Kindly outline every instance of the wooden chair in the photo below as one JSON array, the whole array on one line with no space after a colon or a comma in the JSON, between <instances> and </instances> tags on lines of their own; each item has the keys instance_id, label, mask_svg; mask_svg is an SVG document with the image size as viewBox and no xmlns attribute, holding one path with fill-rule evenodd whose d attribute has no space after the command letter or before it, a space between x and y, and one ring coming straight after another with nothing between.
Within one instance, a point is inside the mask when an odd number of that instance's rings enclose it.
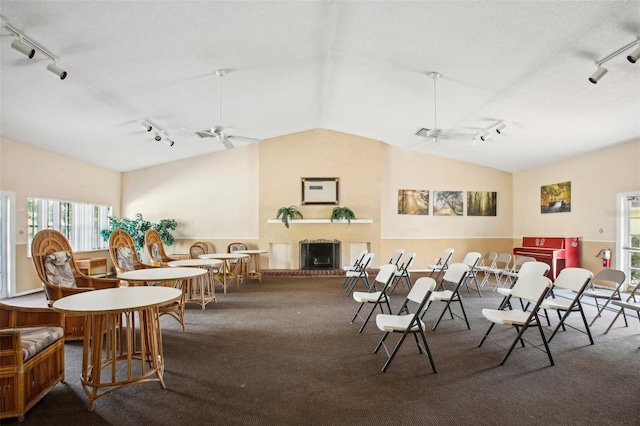
<instances>
[{"instance_id":1,"label":"wooden chair","mask_svg":"<svg viewBox=\"0 0 640 426\"><path fill-rule=\"evenodd\" d=\"M0 419L17 417L20 422L24 420L26 412L38 402L59 382L63 382L65 377L64 332L64 316L50 308L23 307L10 305L0 302L0 387L2 394L0 401Z\"/></svg>"},{"instance_id":2,"label":"wooden chair","mask_svg":"<svg viewBox=\"0 0 640 426\"><path fill-rule=\"evenodd\" d=\"M66 296L96 289L112 288L120 286L120 281L115 279L91 277L82 273L78 267L70 244L66 237L58 231L50 229L40 230L34 237L31 246L32 260L43 287L48 305L52 305L54 301ZM83 338L84 332L84 316L67 316L65 320L65 340L79 340Z\"/></svg>"},{"instance_id":3,"label":"wooden chair","mask_svg":"<svg viewBox=\"0 0 640 426\"><path fill-rule=\"evenodd\" d=\"M199 255L204 254L208 254L209 250L208 251L208 246L206 243L202 242L196 242L191 245L189 252L189 255L191 259L195 259L199 258Z\"/></svg>"},{"instance_id":4,"label":"wooden chair","mask_svg":"<svg viewBox=\"0 0 640 426\"><path fill-rule=\"evenodd\" d=\"M153 266L167 266L167 263L174 260L179 260L176 258L174 258L167 255L164 250L164 245L160 236L158 232L153 229L148 229L145 234L145 248L151 264Z\"/></svg>"},{"instance_id":5,"label":"wooden chair","mask_svg":"<svg viewBox=\"0 0 640 426\"><path fill-rule=\"evenodd\" d=\"M132 237L124 230L119 229L112 232L109 239L109 251L116 270L118 274L128 271L142 269L152 268L157 267L143 263L139 260ZM179 286L182 290L182 298L177 301L159 307L159 315L169 315L176 319L182 326L185 331L184 317L185 297L185 291L181 284L181 280L176 281L165 281L161 283L153 282L147 282L146 285L161 285L177 287Z\"/></svg>"},{"instance_id":6,"label":"wooden chair","mask_svg":"<svg viewBox=\"0 0 640 426\"><path fill-rule=\"evenodd\" d=\"M227 253L231 253L235 251L246 250L249 248L245 243L241 242L233 242L228 245L227 249ZM239 267L240 280L244 279L244 277L248 274L249 264L249 258L245 258L247 259L242 259L242 263L240 269ZM232 259L228 261L230 265L234 265L239 261Z\"/></svg>"}]
</instances>

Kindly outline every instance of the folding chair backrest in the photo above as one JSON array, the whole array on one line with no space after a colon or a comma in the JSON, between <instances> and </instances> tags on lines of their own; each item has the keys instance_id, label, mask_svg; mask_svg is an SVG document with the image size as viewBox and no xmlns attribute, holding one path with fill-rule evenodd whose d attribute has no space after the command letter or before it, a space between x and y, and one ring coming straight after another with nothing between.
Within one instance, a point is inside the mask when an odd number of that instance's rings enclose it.
<instances>
[{"instance_id":1,"label":"folding chair backrest","mask_svg":"<svg viewBox=\"0 0 640 426\"><path fill-rule=\"evenodd\" d=\"M626 278L625 272L619 270L613 269L604 269L595 276L591 282L591 288L595 284L605 287L619 288L624 282Z\"/></svg>"},{"instance_id":2,"label":"folding chair backrest","mask_svg":"<svg viewBox=\"0 0 640 426\"><path fill-rule=\"evenodd\" d=\"M407 296L407 299L419 304L434 291L437 284L433 278L427 277L422 277L417 280Z\"/></svg>"},{"instance_id":3,"label":"folding chair backrest","mask_svg":"<svg viewBox=\"0 0 640 426\"><path fill-rule=\"evenodd\" d=\"M511 295L513 297L522 299L535 304L540 300L542 295L552 286L551 280L549 278L539 275L527 274L519 277L512 290Z\"/></svg>"},{"instance_id":4,"label":"folding chair backrest","mask_svg":"<svg viewBox=\"0 0 640 426\"><path fill-rule=\"evenodd\" d=\"M369 267L373 259L374 255L374 253L372 252L367 252L360 264L360 266L359 270L363 270Z\"/></svg>"},{"instance_id":5,"label":"folding chair backrest","mask_svg":"<svg viewBox=\"0 0 640 426\"><path fill-rule=\"evenodd\" d=\"M462 262L468 266L470 270L473 270L479 261L482 255L478 252L468 252L465 256Z\"/></svg>"},{"instance_id":6,"label":"folding chair backrest","mask_svg":"<svg viewBox=\"0 0 640 426\"><path fill-rule=\"evenodd\" d=\"M391 264L398 266L400 259L404 253L404 249L398 249L396 250L395 250L390 259L389 262Z\"/></svg>"},{"instance_id":7,"label":"folding chair backrest","mask_svg":"<svg viewBox=\"0 0 640 426\"><path fill-rule=\"evenodd\" d=\"M353 266L355 267L361 264L365 257L368 253L368 250L365 249L361 251L355 261Z\"/></svg>"},{"instance_id":8,"label":"folding chair backrest","mask_svg":"<svg viewBox=\"0 0 640 426\"><path fill-rule=\"evenodd\" d=\"M404 263L403 268L403 269L408 270L408 268L412 266L414 262L416 256L416 252L410 252L409 255L408 260Z\"/></svg>"},{"instance_id":9,"label":"folding chair backrest","mask_svg":"<svg viewBox=\"0 0 640 426\"><path fill-rule=\"evenodd\" d=\"M543 262L535 262L527 262L522 265L518 272L518 277L520 277L527 274L531 274L541 276L546 276L550 269L550 265Z\"/></svg>"},{"instance_id":10,"label":"folding chair backrest","mask_svg":"<svg viewBox=\"0 0 640 426\"><path fill-rule=\"evenodd\" d=\"M443 280L448 282L455 283L457 286L461 284L466 275L469 270L469 267L463 263L454 263L449 266L444 275Z\"/></svg>"},{"instance_id":11,"label":"folding chair backrest","mask_svg":"<svg viewBox=\"0 0 640 426\"><path fill-rule=\"evenodd\" d=\"M454 249L449 248L444 250L440 259L439 262L442 265L447 265L451 258L454 252Z\"/></svg>"},{"instance_id":12,"label":"folding chair backrest","mask_svg":"<svg viewBox=\"0 0 640 426\"><path fill-rule=\"evenodd\" d=\"M395 275L396 266L392 264L386 264L381 267L375 279L375 283L380 283L385 286L391 282L391 278ZM382 288L379 289L382 290Z\"/></svg>"},{"instance_id":13,"label":"folding chair backrest","mask_svg":"<svg viewBox=\"0 0 640 426\"><path fill-rule=\"evenodd\" d=\"M482 266L487 267L493 267L496 259L498 255L497 252L491 251L487 252L486 252L482 259L482 263L481 261Z\"/></svg>"},{"instance_id":14,"label":"folding chair backrest","mask_svg":"<svg viewBox=\"0 0 640 426\"><path fill-rule=\"evenodd\" d=\"M583 290L588 282L592 279L593 275L589 270L582 268L574 268L563 268L558 275L554 283L554 287L571 290L579 293Z\"/></svg>"},{"instance_id":15,"label":"folding chair backrest","mask_svg":"<svg viewBox=\"0 0 640 426\"><path fill-rule=\"evenodd\" d=\"M507 253L501 253L496 257L495 264L496 268L501 269L507 268L511 261L511 255Z\"/></svg>"}]
</instances>

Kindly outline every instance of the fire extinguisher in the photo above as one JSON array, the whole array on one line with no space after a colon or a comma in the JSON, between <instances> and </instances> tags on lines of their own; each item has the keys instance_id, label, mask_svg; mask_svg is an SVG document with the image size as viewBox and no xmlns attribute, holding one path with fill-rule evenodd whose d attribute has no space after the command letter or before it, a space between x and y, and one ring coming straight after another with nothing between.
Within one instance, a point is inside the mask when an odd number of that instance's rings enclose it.
<instances>
[{"instance_id":1,"label":"fire extinguisher","mask_svg":"<svg viewBox=\"0 0 640 426\"><path fill-rule=\"evenodd\" d=\"M611 261L611 249L607 248L600 250L600 252L595 256L597 257L601 257L603 261L603 267L608 268L610 267Z\"/></svg>"}]
</instances>

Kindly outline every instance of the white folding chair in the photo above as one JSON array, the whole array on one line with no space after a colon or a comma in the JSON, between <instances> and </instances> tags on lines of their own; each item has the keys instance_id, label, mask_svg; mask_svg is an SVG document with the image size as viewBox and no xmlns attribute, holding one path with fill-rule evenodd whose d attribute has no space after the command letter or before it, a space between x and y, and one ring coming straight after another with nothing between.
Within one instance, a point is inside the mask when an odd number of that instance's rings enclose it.
<instances>
[{"instance_id":1,"label":"white folding chair","mask_svg":"<svg viewBox=\"0 0 640 426\"><path fill-rule=\"evenodd\" d=\"M353 299L360 304L350 323L352 324L358 316L364 321L359 330L359 334L363 331L374 311L376 307L380 307L381 312L384 313L384 306L386 305L390 315L391 311L388 292L394 277L395 265L387 264L381 267L372 285L377 290L369 292L353 292ZM372 308L365 319L360 314L360 312L366 304L373 304Z\"/></svg>"},{"instance_id":2,"label":"white folding chair","mask_svg":"<svg viewBox=\"0 0 640 426\"><path fill-rule=\"evenodd\" d=\"M495 267L495 261L498 255L497 252L490 251L485 253L485 254L479 262L475 269L479 272L483 272L486 277L487 270Z\"/></svg>"},{"instance_id":3,"label":"white folding chair","mask_svg":"<svg viewBox=\"0 0 640 426\"><path fill-rule=\"evenodd\" d=\"M345 289L347 293L347 296L350 296L356 284L360 281L362 281L366 288L370 291L371 287L368 278L368 273L367 269L371 263L374 257L374 253L372 252L367 253L357 269L346 271L345 276Z\"/></svg>"},{"instance_id":4,"label":"white folding chair","mask_svg":"<svg viewBox=\"0 0 640 426\"><path fill-rule=\"evenodd\" d=\"M504 272L509 270L510 266L511 259L511 255L507 253L500 253L497 257L492 268L487 269L481 285L483 287L488 283L492 273L495 277L496 283L494 287L494 291L496 291L498 287L502 287L501 277Z\"/></svg>"},{"instance_id":5,"label":"white folding chair","mask_svg":"<svg viewBox=\"0 0 640 426\"><path fill-rule=\"evenodd\" d=\"M521 276L529 274L540 276L546 276L550 269L550 265L545 262L527 262L522 265L515 277L513 284L510 288L502 287L497 289L498 293L504 296L504 297L498 309L511 308L510 302L510 298L513 286ZM524 310L524 305L521 299L520 304Z\"/></svg>"},{"instance_id":6,"label":"white folding chair","mask_svg":"<svg viewBox=\"0 0 640 426\"><path fill-rule=\"evenodd\" d=\"M598 273L590 283L589 287L583 292L582 297L589 297L594 299L598 312L589 324L590 327L601 315L605 309L616 311L614 308L607 308L608 304L615 300L622 301L621 288L624 284L626 277L625 272L614 269L604 269ZM599 306L599 299L603 300L603 305Z\"/></svg>"},{"instance_id":7,"label":"white folding chair","mask_svg":"<svg viewBox=\"0 0 640 426\"><path fill-rule=\"evenodd\" d=\"M444 250L440 258L438 258L435 264L428 265L428 270L431 274L429 276L433 278L438 282L441 274L448 269L448 263L451 259L455 249L449 248ZM434 272L436 274L435 279L433 276Z\"/></svg>"},{"instance_id":8,"label":"white folding chair","mask_svg":"<svg viewBox=\"0 0 640 426\"><path fill-rule=\"evenodd\" d=\"M416 256L416 252L411 252L406 262L404 262L401 266L396 268L394 275L393 285L390 291L390 295L394 291L399 281L408 286L409 290L412 288L412 283L410 275L409 269L413 264Z\"/></svg>"},{"instance_id":9,"label":"white folding chair","mask_svg":"<svg viewBox=\"0 0 640 426\"><path fill-rule=\"evenodd\" d=\"M419 318L422 312L436 286L436 281L428 277L423 277L418 279L409 292L397 315L383 314L376 315L376 325L384 334L374 351L375 354L383 346L388 357L381 371L385 372L393 360L405 339L409 334L413 334L418 348L419 353L427 355L433 372L437 373L436 369L427 341L425 333L425 323ZM390 354L384 340L392 333L403 333ZM414 312L410 313L412 305L415 305ZM418 334L421 336L422 344L418 339Z\"/></svg>"},{"instance_id":10,"label":"white folding chair","mask_svg":"<svg viewBox=\"0 0 640 426\"><path fill-rule=\"evenodd\" d=\"M620 307L620 308L611 322L607 328L605 334L609 331L620 315L622 315L626 327L629 325L626 318L625 309L627 309L635 311L639 321L640 321L640 284L637 284L634 289L630 292L629 296L623 301L612 301L612 305L613 304Z\"/></svg>"},{"instance_id":11,"label":"white folding chair","mask_svg":"<svg viewBox=\"0 0 640 426\"><path fill-rule=\"evenodd\" d=\"M395 265L396 267L400 266L399 262L404 253L404 249L396 249L392 255L388 263L391 264Z\"/></svg>"},{"instance_id":12,"label":"white folding chair","mask_svg":"<svg viewBox=\"0 0 640 426\"><path fill-rule=\"evenodd\" d=\"M546 310L555 310L558 315L559 321L548 340L550 343L558 330L562 327L563 331L568 327L587 334L591 345L595 344L594 343L586 317L580 301L583 292L594 275L588 269L571 267L562 269L553 283L553 291L564 289L569 291L570 298L559 297L547 298L540 304L540 309L544 310L548 322L549 320ZM581 330L567 323L565 319L573 312L579 312L582 318L585 330Z\"/></svg>"},{"instance_id":13,"label":"white folding chair","mask_svg":"<svg viewBox=\"0 0 640 426\"><path fill-rule=\"evenodd\" d=\"M523 348L524 346L524 340L523 335L529 327L537 327L544 347L544 350L538 345L526 340L535 347L547 353L550 364L555 365L544 332L540 323L540 319L538 313L539 307L552 285L550 279L538 275L528 274L519 277L512 290L510 297L515 297L526 301L534 305L532 310L528 311L517 309L510 310L492 309L482 309L482 314L491 324L478 346L481 347L485 340L488 338L507 351L499 365L504 365L519 340ZM506 325L514 327L518 333L508 349L505 348L493 339L488 336L496 324Z\"/></svg>"},{"instance_id":14,"label":"white folding chair","mask_svg":"<svg viewBox=\"0 0 640 426\"><path fill-rule=\"evenodd\" d=\"M448 290L435 291L431 294L428 304L423 315L435 301L444 302L445 306L432 329L435 330L446 312L448 311L452 319L454 319L454 315L465 320L468 330L470 327L463 305L459 290L465 279L468 271L468 266L462 263L452 263L445 273L441 284L448 283L453 286L452 290L446 289ZM451 309L451 303L459 302L463 317L453 313Z\"/></svg>"},{"instance_id":15,"label":"white folding chair","mask_svg":"<svg viewBox=\"0 0 640 426\"><path fill-rule=\"evenodd\" d=\"M477 270L475 269L481 258L481 253L477 252L468 252L461 263L466 264L469 269L464 280L463 285L467 287L468 292L470 292L469 287L469 281L472 280L475 284L476 289L480 297L482 297L481 291L476 277Z\"/></svg>"},{"instance_id":16,"label":"white folding chair","mask_svg":"<svg viewBox=\"0 0 640 426\"><path fill-rule=\"evenodd\" d=\"M355 271L360 270L360 267L366 256L368 252L368 250L364 249L366 250L362 250L352 265L343 266L343 270L345 271L346 276L346 272L351 271ZM345 281L344 279L343 285L345 289L346 291L348 287L347 285L349 281L348 277L345 276Z\"/></svg>"}]
</instances>

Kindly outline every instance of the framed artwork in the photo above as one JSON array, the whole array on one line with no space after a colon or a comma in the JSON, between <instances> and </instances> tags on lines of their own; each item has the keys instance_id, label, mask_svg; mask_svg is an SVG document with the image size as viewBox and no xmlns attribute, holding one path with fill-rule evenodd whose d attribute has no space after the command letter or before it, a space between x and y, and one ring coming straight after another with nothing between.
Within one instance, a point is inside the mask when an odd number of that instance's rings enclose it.
<instances>
[{"instance_id":1,"label":"framed artwork","mask_svg":"<svg viewBox=\"0 0 640 426\"><path fill-rule=\"evenodd\" d=\"M339 201L339 178L302 178L301 187L302 185L302 205L309 205L316 204L321 205L337 205Z\"/></svg>"},{"instance_id":2,"label":"framed artwork","mask_svg":"<svg viewBox=\"0 0 640 426\"><path fill-rule=\"evenodd\" d=\"M540 208L541 214L565 212L571 212L571 181L541 186L540 201Z\"/></svg>"},{"instance_id":3,"label":"framed artwork","mask_svg":"<svg viewBox=\"0 0 640 426\"><path fill-rule=\"evenodd\" d=\"M464 196L463 195L463 191L434 191L433 210L433 216L463 216L464 212L463 207Z\"/></svg>"},{"instance_id":4,"label":"framed artwork","mask_svg":"<svg viewBox=\"0 0 640 426\"><path fill-rule=\"evenodd\" d=\"M398 214L417 215L429 215L429 190L398 190Z\"/></svg>"},{"instance_id":5,"label":"framed artwork","mask_svg":"<svg viewBox=\"0 0 640 426\"><path fill-rule=\"evenodd\" d=\"M477 191L467 191L467 216L497 216L497 192Z\"/></svg>"}]
</instances>

